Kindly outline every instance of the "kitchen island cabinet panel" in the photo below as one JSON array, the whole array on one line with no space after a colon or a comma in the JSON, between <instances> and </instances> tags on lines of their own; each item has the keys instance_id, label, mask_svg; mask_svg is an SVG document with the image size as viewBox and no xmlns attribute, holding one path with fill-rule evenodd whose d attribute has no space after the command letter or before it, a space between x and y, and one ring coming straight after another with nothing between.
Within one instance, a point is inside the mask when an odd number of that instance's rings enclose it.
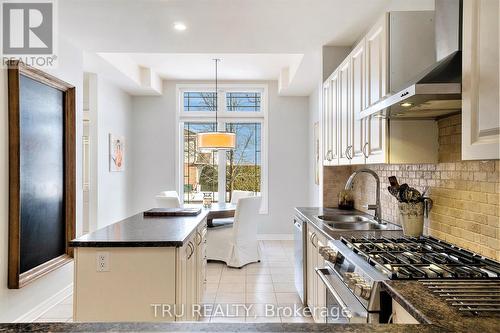
<instances>
[{"instance_id":1,"label":"kitchen island cabinet panel","mask_svg":"<svg viewBox=\"0 0 500 333\"><path fill-rule=\"evenodd\" d=\"M176 301L176 285L175 274L176 248L81 248L75 249L74 311L73 317L75 321L88 322L137 321L141 322L154 321L175 321L173 316L155 317L152 304L167 304L174 305ZM109 266L108 271L97 272L98 263L96 259L98 253L107 253Z\"/></svg>"}]
</instances>

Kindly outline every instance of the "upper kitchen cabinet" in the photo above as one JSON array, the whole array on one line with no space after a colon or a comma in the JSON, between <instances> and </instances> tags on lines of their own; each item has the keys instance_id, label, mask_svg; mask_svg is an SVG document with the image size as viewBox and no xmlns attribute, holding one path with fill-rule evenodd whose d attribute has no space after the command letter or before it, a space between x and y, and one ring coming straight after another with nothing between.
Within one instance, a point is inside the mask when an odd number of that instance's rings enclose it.
<instances>
[{"instance_id":1,"label":"upper kitchen cabinet","mask_svg":"<svg viewBox=\"0 0 500 333\"><path fill-rule=\"evenodd\" d=\"M495 159L500 159L500 145L499 72L499 5L499 0L463 0L463 51L462 74L462 160Z\"/></svg>"},{"instance_id":2,"label":"upper kitchen cabinet","mask_svg":"<svg viewBox=\"0 0 500 333\"><path fill-rule=\"evenodd\" d=\"M437 125L434 120L389 119L383 112L374 112L373 109L384 110L381 105L410 79L411 73L416 74L435 62L434 31L434 13L430 11L420 12L393 12L384 14L352 50L351 52L324 84L323 103L323 129L324 133L325 165L373 164L378 163L436 163L438 158Z\"/></svg>"},{"instance_id":3,"label":"upper kitchen cabinet","mask_svg":"<svg viewBox=\"0 0 500 333\"><path fill-rule=\"evenodd\" d=\"M352 131L352 117L350 113L351 99L352 94L351 85L351 79L350 72L351 68L350 61L350 56L338 67L338 92L337 96L338 108L337 110L338 122L336 130L338 133L339 165L346 165L350 164L352 149L351 139L350 139Z\"/></svg>"},{"instance_id":4,"label":"upper kitchen cabinet","mask_svg":"<svg viewBox=\"0 0 500 333\"><path fill-rule=\"evenodd\" d=\"M366 51L366 79L367 102L364 108L372 105L378 102L387 95L388 89L387 83L388 61L388 21L389 14L384 14L382 18L374 25L365 37Z\"/></svg>"},{"instance_id":5,"label":"upper kitchen cabinet","mask_svg":"<svg viewBox=\"0 0 500 333\"><path fill-rule=\"evenodd\" d=\"M338 152L337 137L338 135L336 130L337 126L337 100L338 78L337 72L335 72L327 79L323 85L323 129L322 133L323 137L324 156L323 163L325 165L336 165L338 162Z\"/></svg>"},{"instance_id":6,"label":"upper kitchen cabinet","mask_svg":"<svg viewBox=\"0 0 500 333\"><path fill-rule=\"evenodd\" d=\"M351 164L363 164L367 155L366 149L368 145L366 134L366 119L360 118L360 113L364 108L366 100L365 81L366 72L365 69L365 57L366 53L365 40L363 39L353 50L350 57L350 72L351 76L350 83L351 90L350 97L350 101L349 116L351 120L349 127L351 131L349 136L350 142L349 141Z\"/></svg>"}]
</instances>

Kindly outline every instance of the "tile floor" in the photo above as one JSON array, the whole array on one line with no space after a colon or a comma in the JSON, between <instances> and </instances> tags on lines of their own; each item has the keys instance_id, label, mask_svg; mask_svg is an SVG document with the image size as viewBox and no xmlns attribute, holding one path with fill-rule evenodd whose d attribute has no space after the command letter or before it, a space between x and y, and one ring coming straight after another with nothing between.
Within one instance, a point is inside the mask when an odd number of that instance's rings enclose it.
<instances>
[{"instance_id":1,"label":"tile floor","mask_svg":"<svg viewBox=\"0 0 500 333\"><path fill-rule=\"evenodd\" d=\"M303 307L294 285L294 250L292 241L262 241L260 243L262 262L250 264L240 269L230 268L221 263L215 262L208 263L206 291L203 298L205 316L199 319L208 322L312 322L312 318ZM65 322L72 321L72 295L43 314L36 322Z\"/></svg>"}]
</instances>

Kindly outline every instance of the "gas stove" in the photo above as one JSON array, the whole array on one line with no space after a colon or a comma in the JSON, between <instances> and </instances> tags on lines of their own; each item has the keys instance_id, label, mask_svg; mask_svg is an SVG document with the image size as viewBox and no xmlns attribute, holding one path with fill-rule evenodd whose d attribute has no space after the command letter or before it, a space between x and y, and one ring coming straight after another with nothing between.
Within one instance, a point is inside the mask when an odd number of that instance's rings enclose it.
<instances>
[{"instance_id":1,"label":"gas stove","mask_svg":"<svg viewBox=\"0 0 500 333\"><path fill-rule=\"evenodd\" d=\"M477 281L495 281L500 282L500 264L479 255L431 237L413 238L409 237L393 238L374 238L362 237L347 239L342 236L341 240L329 240L326 246L319 248L319 252L323 258L323 268L317 268L316 271L327 288L327 306L332 307L338 307L348 310L344 319L349 322L387 322L388 316L387 311L383 309L382 304L390 303L390 298L382 288L382 282L390 279L436 281L469 281L477 285Z\"/></svg>"},{"instance_id":2,"label":"gas stove","mask_svg":"<svg viewBox=\"0 0 500 333\"><path fill-rule=\"evenodd\" d=\"M340 239L343 243L390 279L437 279L441 278L460 279L500 279L500 264L479 255L434 238L430 237L410 238L412 237L371 239L365 238Z\"/></svg>"}]
</instances>

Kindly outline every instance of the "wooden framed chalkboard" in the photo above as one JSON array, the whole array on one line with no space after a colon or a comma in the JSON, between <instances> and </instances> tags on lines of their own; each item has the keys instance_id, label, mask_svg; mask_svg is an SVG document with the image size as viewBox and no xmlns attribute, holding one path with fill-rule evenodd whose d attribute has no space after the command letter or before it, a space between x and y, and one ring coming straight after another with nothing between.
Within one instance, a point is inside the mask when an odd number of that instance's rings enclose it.
<instances>
[{"instance_id":1,"label":"wooden framed chalkboard","mask_svg":"<svg viewBox=\"0 0 500 333\"><path fill-rule=\"evenodd\" d=\"M17 289L48 273L72 260L73 252L68 243L75 235L75 91L73 86L48 74L15 61L10 61L8 69L9 141L9 229L8 288Z\"/></svg>"}]
</instances>

